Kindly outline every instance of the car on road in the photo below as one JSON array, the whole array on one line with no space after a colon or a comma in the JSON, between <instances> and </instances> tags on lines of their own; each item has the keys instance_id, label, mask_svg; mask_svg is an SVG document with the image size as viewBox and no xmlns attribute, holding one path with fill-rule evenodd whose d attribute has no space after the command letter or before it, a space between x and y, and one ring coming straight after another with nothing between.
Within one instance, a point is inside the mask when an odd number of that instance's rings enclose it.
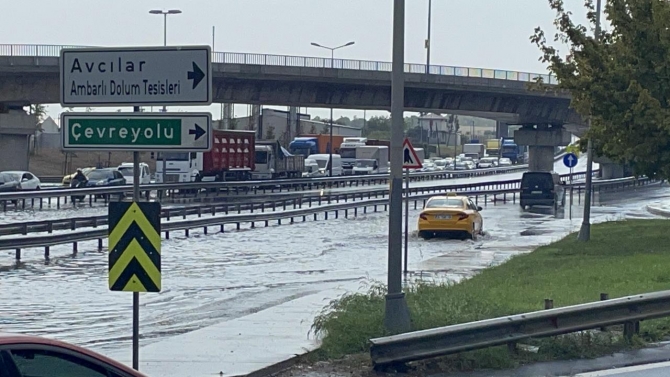
<instances>
[{"instance_id":1,"label":"car on road","mask_svg":"<svg viewBox=\"0 0 670 377\"><path fill-rule=\"evenodd\" d=\"M87 349L57 340L34 336L6 333L0 333L0 377L73 377L77 376L86 377L146 377L145 375L121 363Z\"/></svg>"},{"instance_id":2,"label":"car on road","mask_svg":"<svg viewBox=\"0 0 670 377\"><path fill-rule=\"evenodd\" d=\"M437 169L436 165L432 162L428 160L427 160L423 162L423 167L421 170L421 171L426 172L433 172L437 170Z\"/></svg>"},{"instance_id":3,"label":"car on road","mask_svg":"<svg viewBox=\"0 0 670 377\"><path fill-rule=\"evenodd\" d=\"M92 170L86 175L88 181L86 187L100 187L119 186L126 185L126 180L122 173L117 168L104 168ZM109 199L109 195L104 194L95 195L98 198L105 198ZM120 200L124 198L124 194L120 192L119 197Z\"/></svg>"},{"instance_id":4,"label":"car on road","mask_svg":"<svg viewBox=\"0 0 670 377\"><path fill-rule=\"evenodd\" d=\"M71 174L70 174L63 177L62 181L62 185L67 186L69 187L71 183L72 179L76 174L76 172ZM85 175L89 173L90 171L95 170L95 167L84 167L86 168L82 168L82 173Z\"/></svg>"},{"instance_id":5,"label":"car on road","mask_svg":"<svg viewBox=\"0 0 670 377\"><path fill-rule=\"evenodd\" d=\"M21 188L20 182L16 178L15 176L8 174L4 173L0 173L0 192L14 192L20 190Z\"/></svg>"},{"instance_id":6,"label":"car on road","mask_svg":"<svg viewBox=\"0 0 670 377\"><path fill-rule=\"evenodd\" d=\"M501 166L512 166L513 164L511 160L512 159L506 158L500 158L498 162L498 165Z\"/></svg>"},{"instance_id":7,"label":"car on road","mask_svg":"<svg viewBox=\"0 0 670 377\"><path fill-rule=\"evenodd\" d=\"M477 168L493 168L498 166L498 158L494 157L485 157L481 159L480 159L477 164Z\"/></svg>"},{"instance_id":8,"label":"car on road","mask_svg":"<svg viewBox=\"0 0 670 377\"><path fill-rule=\"evenodd\" d=\"M437 159L433 161L433 162L437 170L441 171L446 169L448 165L448 162L444 159Z\"/></svg>"},{"instance_id":9,"label":"car on road","mask_svg":"<svg viewBox=\"0 0 670 377\"><path fill-rule=\"evenodd\" d=\"M426 203L419 216L418 223L418 236L424 239L429 239L436 236L447 235L457 235L464 239L468 238L474 239L483 232L483 219L480 213L483 209L476 205L470 197L450 194L431 197Z\"/></svg>"},{"instance_id":10,"label":"car on road","mask_svg":"<svg viewBox=\"0 0 670 377\"><path fill-rule=\"evenodd\" d=\"M561 206L565 206L565 195L564 184L557 173L553 172L525 172L522 177L521 182L520 200L519 202L522 209L538 205L556 207L560 204Z\"/></svg>"},{"instance_id":11,"label":"car on road","mask_svg":"<svg viewBox=\"0 0 670 377\"><path fill-rule=\"evenodd\" d=\"M21 190L40 190L41 183L38 177L30 172L26 171L3 171L5 172L0 172L0 174L7 174L12 176L20 182L20 186Z\"/></svg>"}]
</instances>

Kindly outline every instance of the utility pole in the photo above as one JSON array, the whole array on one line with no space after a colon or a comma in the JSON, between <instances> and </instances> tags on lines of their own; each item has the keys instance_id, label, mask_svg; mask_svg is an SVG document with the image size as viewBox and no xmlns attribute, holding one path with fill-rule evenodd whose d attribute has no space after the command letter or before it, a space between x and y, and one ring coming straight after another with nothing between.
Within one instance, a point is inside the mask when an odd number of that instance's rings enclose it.
<instances>
[{"instance_id":1,"label":"utility pole","mask_svg":"<svg viewBox=\"0 0 670 377\"><path fill-rule=\"evenodd\" d=\"M593 144L592 137L589 136L587 143L587 163L586 176L585 189L584 212L583 219L578 237L578 240L586 242L590 240L590 221L591 205L592 189L593 157ZM596 13L595 41L598 43L600 41L601 27L601 0L597 0ZM591 117L588 118L589 129L591 125Z\"/></svg>"},{"instance_id":2,"label":"utility pole","mask_svg":"<svg viewBox=\"0 0 670 377\"><path fill-rule=\"evenodd\" d=\"M390 151L391 163L391 172L389 214L388 257L388 290L385 303L385 316L384 323L387 330L391 333L401 333L410 331L411 326L408 306L402 288L402 231L403 215L402 211L403 181L403 155L404 117L404 68L405 18L405 0L394 0L393 23L393 58L392 62L391 145Z\"/></svg>"}]
</instances>

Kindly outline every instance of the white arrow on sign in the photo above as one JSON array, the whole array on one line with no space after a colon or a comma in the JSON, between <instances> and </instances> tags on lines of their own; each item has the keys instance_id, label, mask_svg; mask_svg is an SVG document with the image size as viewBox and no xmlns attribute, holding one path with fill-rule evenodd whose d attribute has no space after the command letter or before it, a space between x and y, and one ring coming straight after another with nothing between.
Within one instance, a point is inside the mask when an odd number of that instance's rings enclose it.
<instances>
[{"instance_id":1,"label":"white arrow on sign","mask_svg":"<svg viewBox=\"0 0 670 377\"><path fill-rule=\"evenodd\" d=\"M212 101L211 47L207 46L172 46L170 47L104 48L74 48L61 50L60 62L61 76L61 105L65 107L84 106L119 106L128 105L139 106L162 105L210 105Z\"/></svg>"}]
</instances>

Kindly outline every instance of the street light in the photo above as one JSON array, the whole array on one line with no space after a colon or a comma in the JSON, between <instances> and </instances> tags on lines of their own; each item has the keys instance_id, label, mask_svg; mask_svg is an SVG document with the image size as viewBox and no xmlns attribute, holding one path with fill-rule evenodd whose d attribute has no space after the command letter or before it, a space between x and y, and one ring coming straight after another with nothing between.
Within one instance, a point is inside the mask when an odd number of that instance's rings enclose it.
<instances>
[{"instance_id":1,"label":"street light","mask_svg":"<svg viewBox=\"0 0 670 377\"><path fill-rule=\"evenodd\" d=\"M149 13L151 14L164 15L164 46L167 46L167 16L172 15L181 14L183 11L176 9L166 10L168 11L160 10L150 10ZM166 183L166 164L165 153L162 153L162 183ZM166 106L163 106L163 112L167 112Z\"/></svg>"},{"instance_id":2,"label":"street light","mask_svg":"<svg viewBox=\"0 0 670 377\"><path fill-rule=\"evenodd\" d=\"M333 175L333 165L332 161L333 143L333 108L331 105L330 112L330 128L329 145L330 143L329 152L329 176L332 177ZM350 46L356 43L352 41L337 47L330 47L324 46L314 42L311 43L311 45L317 47L326 49L331 51L331 68L334 68L334 51L342 48Z\"/></svg>"}]
</instances>

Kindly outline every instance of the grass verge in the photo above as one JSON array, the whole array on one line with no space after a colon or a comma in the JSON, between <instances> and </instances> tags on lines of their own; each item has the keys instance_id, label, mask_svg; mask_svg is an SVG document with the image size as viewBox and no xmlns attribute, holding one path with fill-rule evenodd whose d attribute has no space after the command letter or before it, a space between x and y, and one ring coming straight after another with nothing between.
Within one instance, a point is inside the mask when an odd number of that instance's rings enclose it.
<instances>
[{"instance_id":1,"label":"grass verge","mask_svg":"<svg viewBox=\"0 0 670 377\"><path fill-rule=\"evenodd\" d=\"M504 264L487 269L472 278L457 284L442 282L421 282L413 285L405 292L411 314L413 331L544 309L544 299L553 299L555 307L598 301L600 293L608 293L610 298L670 289L670 223L666 220L629 220L592 225L591 242L585 243L577 242L577 234L572 234L559 241L539 248L531 253L514 257ZM423 363L422 367L442 371L487 368L510 368L527 362L560 359L595 357L629 347L639 346L646 341L657 340L670 334L670 318L641 322L641 336L632 343L626 342L617 331L603 332L588 332L528 341L522 343L540 347L536 352L521 352L511 356L506 347L497 347L455 355ZM322 337L321 358L336 359L348 355L368 352L368 339L386 335L383 324L385 286L373 285L367 293L346 295L330 303L315 320L312 330Z\"/></svg>"}]
</instances>

